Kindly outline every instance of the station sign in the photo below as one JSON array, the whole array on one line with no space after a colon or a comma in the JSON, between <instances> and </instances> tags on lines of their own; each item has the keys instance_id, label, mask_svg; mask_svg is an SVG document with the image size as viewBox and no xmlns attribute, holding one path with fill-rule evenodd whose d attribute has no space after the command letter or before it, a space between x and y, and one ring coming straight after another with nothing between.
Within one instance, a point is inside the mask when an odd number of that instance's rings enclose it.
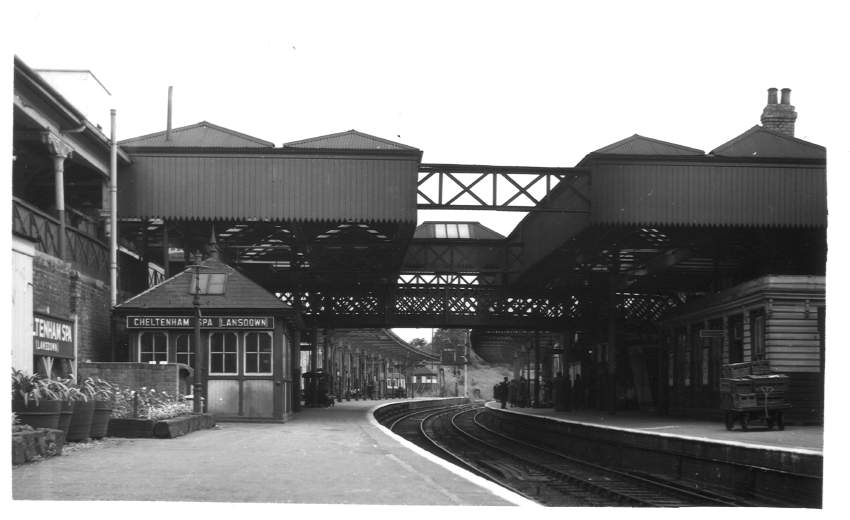
<instances>
[{"instance_id":1,"label":"station sign","mask_svg":"<svg viewBox=\"0 0 850 520\"><path fill-rule=\"evenodd\" d=\"M74 322L38 313L33 313L33 355L74 359Z\"/></svg>"},{"instance_id":2,"label":"station sign","mask_svg":"<svg viewBox=\"0 0 850 520\"><path fill-rule=\"evenodd\" d=\"M699 331L699 337L704 338L725 338L725 330L721 329L703 329Z\"/></svg>"},{"instance_id":3,"label":"station sign","mask_svg":"<svg viewBox=\"0 0 850 520\"><path fill-rule=\"evenodd\" d=\"M201 316L200 321L200 328L210 330L263 330L274 329L274 317L268 316ZM195 316L164 316L130 315L126 317L126 328L131 329L193 329L195 325Z\"/></svg>"}]
</instances>

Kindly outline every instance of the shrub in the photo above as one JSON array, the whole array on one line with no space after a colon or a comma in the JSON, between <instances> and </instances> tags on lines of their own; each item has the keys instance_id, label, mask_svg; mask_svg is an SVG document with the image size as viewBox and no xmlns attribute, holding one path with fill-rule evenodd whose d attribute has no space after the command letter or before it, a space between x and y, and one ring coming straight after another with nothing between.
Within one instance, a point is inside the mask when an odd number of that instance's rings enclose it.
<instances>
[{"instance_id":1,"label":"shrub","mask_svg":"<svg viewBox=\"0 0 850 520\"><path fill-rule=\"evenodd\" d=\"M158 392L154 389L149 389L144 387L139 391L127 388L116 390L112 417L119 418L144 418L154 420L158 420L171 418L192 413L192 404L179 396L173 396L164 391Z\"/></svg>"},{"instance_id":2,"label":"shrub","mask_svg":"<svg viewBox=\"0 0 850 520\"><path fill-rule=\"evenodd\" d=\"M65 397L57 390L58 386L52 381L37 374L28 374L20 370L12 369L12 399L22 399L26 405L31 400L38 404L39 399L56 400L61 400Z\"/></svg>"}]
</instances>

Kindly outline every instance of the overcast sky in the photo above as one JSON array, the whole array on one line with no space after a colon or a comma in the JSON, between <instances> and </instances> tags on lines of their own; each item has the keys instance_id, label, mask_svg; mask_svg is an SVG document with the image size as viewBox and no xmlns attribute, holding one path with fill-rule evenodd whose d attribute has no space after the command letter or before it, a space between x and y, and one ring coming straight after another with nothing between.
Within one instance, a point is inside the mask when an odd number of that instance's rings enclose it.
<instances>
[{"instance_id":1,"label":"overcast sky","mask_svg":"<svg viewBox=\"0 0 850 520\"><path fill-rule=\"evenodd\" d=\"M12 51L35 69L89 69L112 95L98 104L68 95L108 131L108 107L118 109L118 140L165 130L168 86L173 86L173 128L204 120L281 145L285 142L354 129L423 149L423 161L505 165L574 166L585 154L636 133L709 151L759 123L769 87L792 88L791 101L799 113L795 136L830 147L838 109L846 105L847 83L836 81L846 66L839 59L847 50L836 2L602 2L400 2L176 2L66 2L48 1L18 3L9 32ZM523 215L514 213L420 212L420 221L440 219L477 220L506 235Z\"/></svg>"}]
</instances>

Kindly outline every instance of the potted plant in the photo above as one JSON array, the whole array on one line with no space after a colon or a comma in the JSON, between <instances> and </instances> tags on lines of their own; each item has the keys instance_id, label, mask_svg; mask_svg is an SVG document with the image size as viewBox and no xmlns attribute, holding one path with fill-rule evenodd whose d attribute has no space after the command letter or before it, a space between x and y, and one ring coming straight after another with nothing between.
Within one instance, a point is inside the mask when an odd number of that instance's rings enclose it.
<instances>
[{"instance_id":1,"label":"potted plant","mask_svg":"<svg viewBox=\"0 0 850 520\"><path fill-rule=\"evenodd\" d=\"M94 401L94 409L90 437L96 439L104 437L107 433L109 420L113 409L116 387L107 381L97 378L88 378L92 392L91 397Z\"/></svg>"},{"instance_id":2,"label":"potted plant","mask_svg":"<svg viewBox=\"0 0 850 520\"><path fill-rule=\"evenodd\" d=\"M58 429L62 430L67 438L71 419L73 412L73 401L79 398L80 391L74 387L72 378L57 378L59 379L49 380L48 387L62 400L62 404L58 426Z\"/></svg>"},{"instance_id":3,"label":"potted plant","mask_svg":"<svg viewBox=\"0 0 850 520\"><path fill-rule=\"evenodd\" d=\"M77 400L73 400L73 411L66 440L70 441L78 442L87 440L90 435L95 404L93 396L96 392L90 378L82 382L79 382L75 387Z\"/></svg>"},{"instance_id":4,"label":"potted plant","mask_svg":"<svg viewBox=\"0 0 850 520\"><path fill-rule=\"evenodd\" d=\"M28 424L34 428L45 428L58 429L62 404L62 397L55 390L51 389L50 380L42 377L37 374L28 374L20 370L12 369L12 408L22 423Z\"/></svg>"}]
</instances>

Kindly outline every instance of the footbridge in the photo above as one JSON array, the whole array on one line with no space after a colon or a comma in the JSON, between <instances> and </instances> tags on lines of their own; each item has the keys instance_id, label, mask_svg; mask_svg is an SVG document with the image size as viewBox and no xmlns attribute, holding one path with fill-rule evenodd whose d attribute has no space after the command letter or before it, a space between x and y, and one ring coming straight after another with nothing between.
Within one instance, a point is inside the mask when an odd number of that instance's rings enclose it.
<instances>
[{"instance_id":1,"label":"footbridge","mask_svg":"<svg viewBox=\"0 0 850 520\"><path fill-rule=\"evenodd\" d=\"M310 325L331 328L382 327L502 327L548 330L604 330L611 319L643 327L694 296L732 285L759 272L798 274L824 271L826 207L810 202L823 200L825 177L822 147L794 139L782 144L785 156L755 156L746 148L784 139L765 129L748 132L710 153L637 135L589 154L575 167L535 167L423 163L421 150L353 130L285 144L280 146L205 122L121 142L133 164L119 172L122 243L171 274L214 245L226 261L303 312ZM429 222L417 228L417 210L433 209L520 211L528 214L507 238L471 221Z\"/></svg>"}]
</instances>

